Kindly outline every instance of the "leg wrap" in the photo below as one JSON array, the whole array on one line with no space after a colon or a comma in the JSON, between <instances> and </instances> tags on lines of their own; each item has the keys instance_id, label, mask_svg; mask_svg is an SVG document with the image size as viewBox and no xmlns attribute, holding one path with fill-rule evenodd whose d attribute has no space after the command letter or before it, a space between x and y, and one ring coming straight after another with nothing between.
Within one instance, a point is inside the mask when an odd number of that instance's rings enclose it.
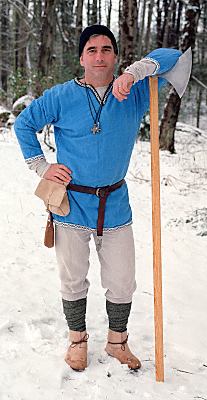
<instances>
[{"instance_id":1,"label":"leg wrap","mask_svg":"<svg viewBox=\"0 0 207 400\"><path fill-rule=\"evenodd\" d=\"M130 314L131 306L132 303L123 303L119 304L110 302L111 301L106 300L106 310L108 315L109 323L109 329L110 329L117 332L123 332L127 330L127 326L128 320Z\"/></svg>"},{"instance_id":2,"label":"leg wrap","mask_svg":"<svg viewBox=\"0 0 207 400\"><path fill-rule=\"evenodd\" d=\"M68 301L64 299L62 299L63 307L63 312L64 312L67 323L70 330L82 332L86 330L86 324L85 320L86 316L86 298L85 298L74 301Z\"/></svg>"}]
</instances>

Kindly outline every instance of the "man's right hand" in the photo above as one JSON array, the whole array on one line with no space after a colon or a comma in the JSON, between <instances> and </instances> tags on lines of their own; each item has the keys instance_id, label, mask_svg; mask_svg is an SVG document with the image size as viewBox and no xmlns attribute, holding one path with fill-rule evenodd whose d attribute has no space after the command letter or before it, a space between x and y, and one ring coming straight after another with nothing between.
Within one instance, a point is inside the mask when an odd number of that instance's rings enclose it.
<instances>
[{"instance_id":1,"label":"man's right hand","mask_svg":"<svg viewBox=\"0 0 207 400\"><path fill-rule=\"evenodd\" d=\"M68 183L72 180L71 173L72 175L72 171L68 168L65 165L56 163L57 164L51 164L51 165L48 169L43 176L43 178L54 181L58 183L63 183L61 184Z\"/></svg>"}]
</instances>

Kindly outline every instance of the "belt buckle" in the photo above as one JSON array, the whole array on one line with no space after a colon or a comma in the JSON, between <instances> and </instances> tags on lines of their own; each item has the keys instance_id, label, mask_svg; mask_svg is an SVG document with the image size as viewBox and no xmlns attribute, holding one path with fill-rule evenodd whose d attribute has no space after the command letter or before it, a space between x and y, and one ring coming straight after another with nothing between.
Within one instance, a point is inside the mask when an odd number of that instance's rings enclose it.
<instances>
[{"instance_id":1,"label":"belt buckle","mask_svg":"<svg viewBox=\"0 0 207 400\"><path fill-rule=\"evenodd\" d=\"M104 187L100 187L96 189L96 193L97 197L104 197L108 195L109 194L108 190L108 186Z\"/></svg>"}]
</instances>

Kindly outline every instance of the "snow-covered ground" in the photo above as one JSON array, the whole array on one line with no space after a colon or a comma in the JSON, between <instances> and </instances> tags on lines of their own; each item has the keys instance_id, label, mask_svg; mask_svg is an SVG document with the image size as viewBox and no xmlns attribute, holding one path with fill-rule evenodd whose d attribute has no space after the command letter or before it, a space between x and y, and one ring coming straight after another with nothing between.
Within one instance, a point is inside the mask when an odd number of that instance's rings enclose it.
<instances>
[{"instance_id":1,"label":"snow-covered ground","mask_svg":"<svg viewBox=\"0 0 207 400\"><path fill-rule=\"evenodd\" d=\"M91 264L89 276L91 285L88 297L87 328L90 336L89 343L89 366L84 372L78 373L69 368L63 359L67 344L67 326L63 315L59 287L59 279L54 250L45 248L42 243L46 218L46 213L40 200L33 195L39 177L27 169L13 134L9 131L4 131L0 138L0 173L1 177L0 204L1 209L0 240L1 295L0 312L0 400L8 400L75 400L84 399L107 400L130 399L175 400L207 399L207 345L206 341L207 325L207 275L206 271L207 251L207 133L194 130L179 123L176 135L176 146L177 154L171 155L166 152L160 152L161 176L162 243L164 326L165 383L155 382L153 305L153 274L152 263L150 143L138 142L135 147L127 178L134 220L133 226L136 244L137 290L134 296L133 305L129 323L129 343L133 351L140 357L143 367L137 372L131 372L128 368L106 354L104 350L107 331L104 291L100 285L99 266L94 244L91 243ZM46 151L51 161L54 156Z\"/></svg>"}]
</instances>

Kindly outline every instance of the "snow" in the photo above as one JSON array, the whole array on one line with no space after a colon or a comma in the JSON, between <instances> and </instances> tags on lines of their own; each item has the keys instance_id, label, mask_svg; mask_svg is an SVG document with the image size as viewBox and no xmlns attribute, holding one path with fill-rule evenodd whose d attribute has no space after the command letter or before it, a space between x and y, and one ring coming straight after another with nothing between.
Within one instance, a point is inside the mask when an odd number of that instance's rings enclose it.
<instances>
[{"instance_id":1,"label":"snow","mask_svg":"<svg viewBox=\"0 0 207 400\"><path fill-rule=\"evenodd\" d=\"M0 105L0 114L9 113L11 112L6 108Z\"/></svg>"},{"instance_id":2,"label":"snow","mask_svg":"<svg viewBox=\"0 0 207 400\"><path fill-rule=\"evenodd\" d=\"M194 11L196 14L199 10L199 6L188 4L187 5L186 10L189 11L187 10L191 10Z\"/></svg>"},{"instance_id":3,"label":"snow","mask_svg":"<svg viewBox=\"0 0 207 400\"><path fill-rule=\"evenodd\" d=\"M24 105L25 107L29 105L32 101L35 98L30 94L26 94L28 95L25 95L17 99L14 103L12 109L13 107L13 111L14 110L20 106L20 105Z\"/></svg>"},{"instance_id":4,"label":"snow","mask_svg":"<svg viewBox=\"0 0 207 400\"><path fill-rule=\"evenodd\" d=\"M104 352L107 330L107 323L104 292L100 283L98 260L94 244L91 242L91 250L89 279L91 283L88 299L87 320L87 327L89 335L89 367L83 372L76 372L69 368L63 359L67 346L68 331L62 310L59 279L54 250L45 248L42 243L46 218L46 213L40 200L33 194L39 178L28 170L24 162L14 135L9 129L0 138L1 180L0 202L1 206L0 245L1 265L0 356L0 400L37 400L48 399L53 400L80 399L111 400L126 399L175 400L207 399L207 350L206 341L207 323L206 312L207 302L206 245L207 145L207 132L198 132L192 127L178 124L176 135L176 154L171 155L167 152L160 152L161 180L162 252L163 276L164 346L165 362L165 383L155 382L153 302L153 287L151 221L150 145L146 142L138 142L135 146L127 178L134 220L133 226L136 246L137 290L134 296L132 310L128 327L130 348L138 355L142 362L142 369L134 373ZM52 161L54 156L43 144L48 160Z\"/></svg>"}]
</instances>

